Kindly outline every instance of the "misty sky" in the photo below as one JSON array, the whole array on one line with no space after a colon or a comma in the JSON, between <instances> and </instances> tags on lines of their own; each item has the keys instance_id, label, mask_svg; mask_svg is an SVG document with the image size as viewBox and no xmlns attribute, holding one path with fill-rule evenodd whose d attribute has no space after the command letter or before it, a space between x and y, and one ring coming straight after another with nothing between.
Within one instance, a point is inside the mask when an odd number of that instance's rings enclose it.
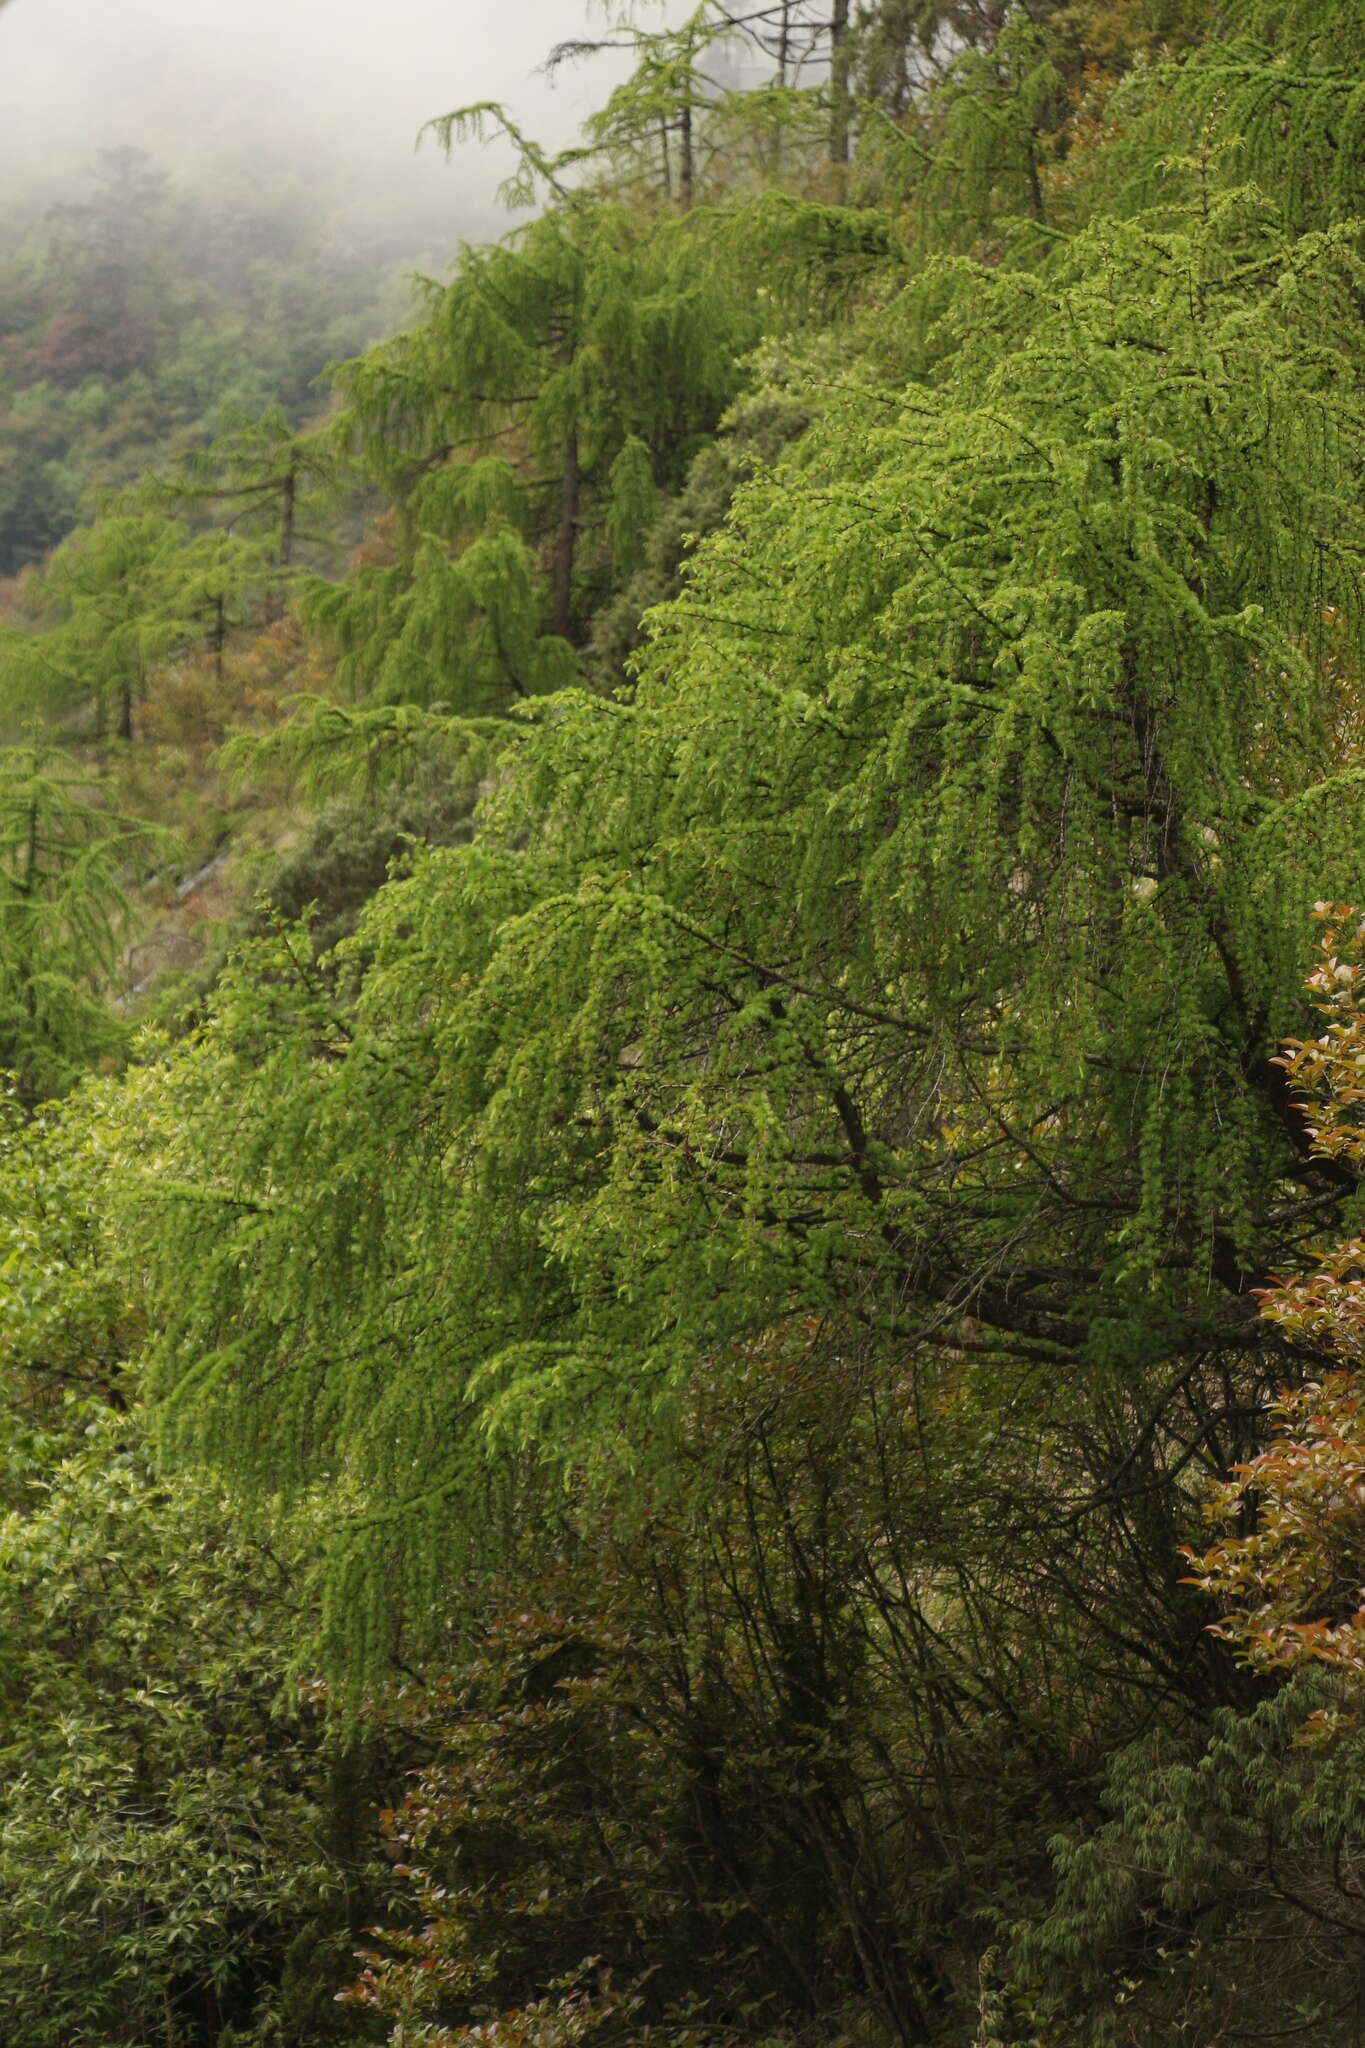
<instances>
[{"instance_id":1,"label":"misty sky","mask_svg":"<svg viewBox=\"0 0 1365 2048\"><path fill-rule=\"evenodd\" d=\"M413 137L424 120L470 100L499 99L536 136L563 143L621 73L621 59L608 56L561 71L554 86L536 74L550 47L562 38L611 32L604 10L586 0L10 0L0 7L0 176L13 193L34 185L58 195L101 144L131 142L147 148L168 168L201 180L225 160L267 162L285 155L329 184L340 175L358 176L381 205L390 194L395 212L453 208L455 234L496 232L493 192L508 159L473 148L448 169L429 140L414 158ZM679 6L653 4L636 11L642 26L680 17Z\"/></svg>"}]
</instances>

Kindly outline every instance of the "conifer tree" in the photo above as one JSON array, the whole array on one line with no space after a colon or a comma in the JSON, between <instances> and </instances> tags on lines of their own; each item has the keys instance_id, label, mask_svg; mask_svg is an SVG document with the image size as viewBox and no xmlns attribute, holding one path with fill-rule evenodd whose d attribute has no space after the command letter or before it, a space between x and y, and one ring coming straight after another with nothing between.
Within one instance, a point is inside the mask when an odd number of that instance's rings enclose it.
<instances>
[{"instance_id":1,"label":"conifer tree","mask_svg":"<svg viewBox=\"0 0 1365 2048\"><path fill-rule=\"evenodd\" d=\"M67 1089L82 1070L118 1047L123 1033L106 1000L129 910L128 887L139 867L166 837L141 824L100 809L71 758L36 744L0 749L0 1067L15 1074L21 1099L29 1105Z\"/></svg>"},{"instance_id":2,"label":"conifer tree","mask_svg":"<svg viewBox=\"0 0 1365 2048\"><path fill-rule=\"evenodd\" d=\"M208 448L190 453L169 477L154 480L148 488L154 497L181 509L205 505L225 531L264 543L277 570L287 573L296 566L300 542L320 538L313 525L332 477L332 465L321 439L295 431L280 407L259 416L234 416Z\"/></svg>"},{"instance_id":3,"label":"conifer tree","mask_svg":"<svg viewBox=\"0 0 1365 2048\"><path fill-rule=\"evenodd\" d=\"M965 204L975 216L953 222L959 241L984 232L991 222L1016 210L1041 223L1047 217L1043 180L1044 140L1060 123L1064 86L1045 37L1028 21L1005 26L988 52L968 52L959 59L935 97L942 117L935 158L922 183L919 203L928 216L960 214ZM944 234L936 219L930 233Z\"/></svg>"},{"instance_id":4,"label":"conifer tree","mask_svg":"<svg viewBox=\"0 0 1365 2048\"><path fill-rule=\"evenodd\" d=\"M50 630L33 635L10 633L5 641L6 691L13 712L61 715L90 707L97 737L112 729L124 741L133 738L135 709L152 666L180 639L197 633L179 600L178 551L186 533L179 523L153 511L113 512L67 537L41 574L38 586L53 621Z\"/></svg>"},{"instance_id":5,"label":"conifer tree","mask_svg":"<svg viewBox=\"0 0 1365 2048\"><path fill-rule=\"evenodd\" d=\"M184 1066L186 1174L218 1187L255 1248L247 1268L232 1229L205 1241L202 1202L154 1212L165 1274L203 1274L159 1369L191 1437L207 1414L230 1462L299 1484L340 1461L375 1505L374 1539L351 1553L376 1599L375 1557L396 1542L421 1576L453 1536L478 1548L477 1474L497 1446L532 1445L550 1461L640 1456L685 1388L689 1362L793 1316L846 1312L893 1343L975 1354L998 1371L1089 1372L1136 1404L1156 1458L1192 1359L1246 1346L1249 1291L1291 1240L1299 1201L1328 1194L1272 1058L1298 1007L1301 903L1365 858L1329 651L1356 645L1354 468L1363 428L1347 361L1318 340L1346 302L1349 240L1287 247L1257 201L1240 198L1180 228L1102 224L1078 237L1046 280L988 270L958 275L937 387L847 384L783 472L750 485L659 630L632 703L561 696L475 845L433 855L375 904L356 1019L334 1016L304 977L269 994L247 966L225 995L222 1021ZM1156 1578L1172 1583L1180 1502L1160 1492L1143 1537ZM1091 1420L1099 1490L1110 1421Z\"/></svg>"},{"instance_id":6,"label":"conifer tree","mask_svg":"<svg viewBox=\"0 0 1365 2048\"><path fill-rule=\"evenodd\" d=\"M629 78L614 90L601 110L590 118L583 131L591 147L605 155L618 189L625 191L637 180L660 189L664 197L687 210L698 196L701 120L723 89L703 68L708 49L723 39L727 29L701 5L676 29L647 32L625 25L620 36L604 41L559 43L551 53L546 69L552 72L562 63L608 49L631 48L638 60Z\"/></svg>"},{"instance_id":7,"label":"conifer tree","mask_svg":"<svg viewBox=\"0 0 1365 2048\"><path fill-rule=\"evenodd\" d=\"M1365 19L1359 6L1316 0L1255 0L1220 12L1221 31L1180 57L1138 68L1109 105L1114 130L1109 147L1090 156L1077 167L1083 205L1128 211L1179 196L1195 138L1213 179L1228 189L1253 180L1279 206L1288 225L1300 233L1317 230L1365 211L1362 70L1365 66Z\"/></svg>"},{"instance_id":8,"label":"conifer tree","mask_svg":"<svg viewBox=\"0 0 1365 2048\"><path fill-rule=\"evenodd\" d=\"M466 713L502 709L566 680L591 593L602 589L613 467L629 439L644 452L659 485L676 483L736 387L736 357L759 330L755 310L719 267L697 266L698 242L676 228L644 233L614 204L587 201L559 206L499 245L464 251L452 285L430 290L424 322L339 372L345 406L334 431L368 476L397 497L403 528L394 562L364 567L342 584L305 586L303 614L325 632L340 655L345 687L389 701L445 702Z\"/></svg>"},{"instance_id":9,"label":"conifer tree","mask_svg":"<svg viewBox=\"0 0 1365 2048\"><path fill-rule=\"evenodd\" d=\"M670 218L622 205L611 187L578 189L569 181L609 141L649 140L636 115L662 93L701 103L703 85L692 57L712 34L699 14L674 40L636 36L642 64L595 143L549 155L496 105L467 106L430 124L443 145L496 130L513 141L520 163L505 196L521 203L544 191L551 203L537 221L490 247L464 249L449 287L428 284L420 323L336 372L343 407L329 432L333 445L396 504L396 534L387 560L370 560L338 582L304 579L299 608L334 657L342 691L374 706L432 706L462 722L477 750L488 736L466 722L495 718L571 679L587 622L639 545L624 546L626 527L679 487L741 385L745 353L766 331L822 316L868 277L896 267L896 234L855 210L762 197Z\"/></svg>"},{"instance_id":10,"label":"conifer tree","mask_svg":"<svg viewBox=\"0 0 1365 2048\"><path fill-rule=\"evenodd\" d=\"M609 50L629 49L639 58L635 69L584 127L590 159L603 159L614 190L624 196L653 189L685 210L700 200L732 195L746 177L787 184L827 157L831 99L826 87L799 83L801 66L792 53L791 35L778 44L775 74L736 86L730 61L733 45L759 28L757 18L734 19L723 11L703 4L677 29L648 32L626 22L616 35L599 41L575 40L556 45L547 62L546 71Z\"/></svg>"},{"instance_id":11,"label":"conifer tree","mask_svg":"<svg viewBox=\"0 0 1365 2048\"><path fill-rule=\"evenodd\" d=\"M209 528L183 543L176 553L174 607L182 619L198 621L213 659L216 674L221 680L231 628L244 624L251 614L251 599L269 585L272 565L268 551L260 543L220 528Z\"/></svg>"},{"instance_id":12,"label":"conifer tree","mask_svg":"<svg viewBox=\"0 0 1365 2048\"><path fill-rule=\"evenodd\" d=\"M177 648L207 642L220 665L230 623L244 616L250 594L263 588L270 560L258 542L226 530L203 532L192 539L184 523L154 509L114 509L68 536L35 581L35 591L46 612L46 621L33 633L10 629L1 642L5 704L11 716L91 717L96 739L113 732L123 742L134 739L137 707L152 671Z\"/></svg>"}]
</instances>

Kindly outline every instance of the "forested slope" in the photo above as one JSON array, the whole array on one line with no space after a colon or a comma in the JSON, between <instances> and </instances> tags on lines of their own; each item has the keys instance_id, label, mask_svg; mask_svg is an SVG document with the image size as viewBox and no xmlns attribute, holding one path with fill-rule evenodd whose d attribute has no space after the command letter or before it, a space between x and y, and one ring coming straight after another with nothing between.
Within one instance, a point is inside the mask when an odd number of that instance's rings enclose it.
<instances>
[{"instance_id":1,"label":"forested slope","mask_svg":"<svg viewBox=\"0 0 1365 2048\"><path fill-rule=\"evenodd\" d=\"M1365 9L1331 4L792 5L741 24L767 68L733 85L734 25L708 6L671 30L619 25L638 62L572 151L550 157L499 107L450 113L438 140L510 134L529 221L427 285L408 329L338 367L321 425L275 408L162 458L31 574L0 648L0 710L45 730L0 754L0 1060L15 1076L0 1145L0 1373L4 1403L0 2032L20 2044L677 2043L1144 2044L1358 2039L1364 1978L1359 1176L1365 997L1361 722ZM277 853L192 981L131 996L123 949L191 858L171 841L213 772L272 820Z\"/></svg>"},{"instance_id":2,"label":"forested slope","mask_svg":"<svg viewBox=\"0 0 1365 2048\"><path fill-rule=\"evenodd\" d=\"M270 185L242 170L199 191L171 178L144 150L127 147L101 150L60 201L15 200L0 231L0 401L4 409L0 498L0 579L42 559L104 492L126 486L172 447L202 448L238 418L278 407L299 425L323 408L316 383L329 360L362 346L389 325L388 301L401 310L390 267L422 245L417 227L400 223L386 234L364 229L354 212L278 172Z\"/></svg>"}]
</instances>

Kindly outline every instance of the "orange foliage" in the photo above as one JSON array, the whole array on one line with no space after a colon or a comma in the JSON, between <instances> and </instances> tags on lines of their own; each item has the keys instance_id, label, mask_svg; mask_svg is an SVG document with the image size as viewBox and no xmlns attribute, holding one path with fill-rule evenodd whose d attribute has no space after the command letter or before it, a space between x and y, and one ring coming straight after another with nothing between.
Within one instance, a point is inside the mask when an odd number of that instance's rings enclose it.
<instances>
[{"instance_id":1,"label":"orange foliage","mask_svg":"<svg viewBox=\"0 0 1365 2048\"><path fill-rule=\"evenodd\" d=\"M1365 1674L1365 1252L1365 1239L1355 1236L1322 1252L1313 1270L1263 1291L1260 1309L1304 1350L1319 1355L1330 1369L1308 1384L1283 1394L1275 1410L1276 1431L1267 1450L1243 1466L1215 1493L1210 1512L1226 1528L1254 1524L1249 1533L1228 1536L1201 1555L1190 1551L1194 1580L1229 1608L1215 1629L1250 1662L1268 1668L1294 1668L1315 1661ZM1307 1101L1313 1151L1365 1174L1365 925L1349 905L1318 904L1315 913L1323 924L1319 963L1308 982L1326 1026L1317 1038L1289 1041L1280 1063Z\"/></svg>"}]
</instances>

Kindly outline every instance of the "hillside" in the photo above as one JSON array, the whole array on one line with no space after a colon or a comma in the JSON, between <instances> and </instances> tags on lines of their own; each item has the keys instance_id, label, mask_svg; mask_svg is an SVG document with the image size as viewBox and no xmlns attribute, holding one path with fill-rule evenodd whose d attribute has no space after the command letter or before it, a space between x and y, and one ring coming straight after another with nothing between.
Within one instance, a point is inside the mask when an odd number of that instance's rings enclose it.
<instances>
[{"instance_id":1,"label":"hillside","mask_svg":"<svg viewBox=\"0 0 1365 2048\"><path fill-rule=\"evenodd\" d=\"M511 144L516 224L419 288L394 332L382 265L323 260L276 215L190 214L145 162L106 163L88 201L9 244L7 608L0 646L0 1443L1 2036L17 2048L572 2048L582 2040L690 2048L1198 2048L1292 2038L1343 2048L1360 2038L1365 1547L1360 1521L1365 870L1362 759L1365 8L1311 0L763 1L739 21L710 2L669 28L627 14L600 41L634 64L569 150L541 146L507 106L433 109L437 145Z\"/></svg>"}]
</instances>

